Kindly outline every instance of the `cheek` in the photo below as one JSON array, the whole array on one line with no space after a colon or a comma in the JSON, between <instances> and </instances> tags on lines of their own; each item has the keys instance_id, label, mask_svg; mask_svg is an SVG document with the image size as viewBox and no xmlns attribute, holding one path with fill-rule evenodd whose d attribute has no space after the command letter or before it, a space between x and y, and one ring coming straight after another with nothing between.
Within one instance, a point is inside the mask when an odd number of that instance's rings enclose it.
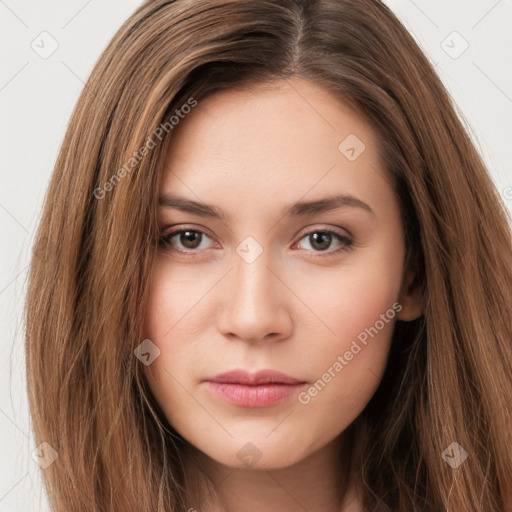
<instances>
[{"instance_id":1,"label":"cheek","mask_svg":"<svg viewBox=\"0 0 512 512\"><path fill-rule=\"evenodd\" d=\"M165 342L169 342L177 331L183 331L184 326L194 324L194 318L201 318L201 311L205 303L204 298L218 279L218 275L210 272L198 277L198 273L194 266L184 267L176 264L163 254L159 254L153 270L151 284L148 292L143 331L145 337ZM192 341L194 336L190 332Z\"/></svg>"},{"instance_id":2,"label":"cheek","mask_svg":"<svg viewBox=\"0 0 512 512\"><path fill-rule=\"evenodd\" d=\"M330 315L330 321L337 336L325 336L317 341L322 350L309 351L308 361L302 361L308 366L309 386L297 396L298 404L296 418L307 425L314 438L321 439L334 437L347 428L362 412L377 389L385 371L393 329L396 319L396 310L386 293L378 294L374 288L372 297L361 292L352 296L352 302L344 304L342 299L337 315Z\"/></svg>"},{"instance_id":3,"label":"cheek","mask_svg":"<svg viewBox=\"0 0 512 512\"><path fill-rule=\"evenodd\" d=\"M354 418L362 410L377 388L385 369L397 314L401 307L397 301L401 287L403 254L388 247L386 252L381 245L373 251L368 250L364 257L349 265L323 273L317 273L299 293L310 298L308 304L313 311L317 312L323 326L317 322L315 340L321 349L309 354L310 380L315 384L303 395L302 404L310 404L312 410L331 406L340 415L335 421L340 421L341 416ZM312 323L309 328L313 332Z\"/></svg>"},{"instance_id":4,"label":"cheek","mask_svg":"<svg viewBox=\"0 0 512 512\"><path fill-rule=\"evenodd\" d=\"M158 402L164 407L166 414L172 409L167 406L174 395L174 370L170 364L172 360L170 356L170 348L167 340L172 338L180 307L180 301L175 301L177 289L169 286L170 278L163 270L164 266L157 261L152 276L152 281L148 293L144 319L143 335L144 339L149 339L154 345L159 355L149 366L143 365L143 371L150 387Z\"/></svg>"},{"instance_id":5,"label":"cheek","mask_svg":"<svg viewBox=\"0 0 512 512\"><path fill-rule=\"evenodd\" d=\"M205 296L212 285L208 280L193 279L192 272L184 272L170 262L163 256L158 256L152 275L152 281L148 293L144 319L143 333L144 339L149 339L159 351L159 356L148 366L143 365L143 371L151 391L162 408L169 422L175 427L181 425L181 420L187 416L187 411L197 408L197 403L188 391L195 369L204 367L209 357L203 346L199 348L201 323L198 319L203 318L202 310L207 302L200 299ZM212 276L212 280L219 278Z\"/></svg>"},{"instance_id":6,"label":"cheek","mask_svg":"<svg viewBox=\"0 0 512 512\"><path fill-rule=\"evenodd\" d=\"M327 345L337 349L342 349L362 332L371 327L389 310L388 317L395 318L396 312L392 307L399 297L402 278L402 262L399 254L392 258L384 257L381 249L358 259L348 260L346 265L341 265L337 268L317 269L313 272L301 272L302 276L295 287L299 296L308 299L304 301L310 310L315 313L317 320L308 321L302 328L312 328L315 321L318 334L324 339L323 346ZM378 325L385 336L390 334L390 322L386 321L386 326ZM305 317L297 315L298 327Z\"/></svg>"}]
</instances>

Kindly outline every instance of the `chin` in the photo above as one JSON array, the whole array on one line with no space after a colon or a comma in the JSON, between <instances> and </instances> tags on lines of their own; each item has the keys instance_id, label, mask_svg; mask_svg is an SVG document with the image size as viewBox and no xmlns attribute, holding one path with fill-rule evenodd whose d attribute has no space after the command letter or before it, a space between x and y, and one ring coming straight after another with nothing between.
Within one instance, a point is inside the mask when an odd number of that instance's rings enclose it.
<instances>
[{"instance_id":1,"label":"chin","mask_svg":"<svg viewBox=\"0 0 512 512\"><path fill-rule=\"evenodd\" d=\"M274 442L267 439L263 439L259 440L254 437L247 436L245 437L239 437L230 440L229 445L223 444L220 452L203 452L218 463L231 468L241 469L272 470L282 469L293 465L301 460L306 454L297 449L296 445L292 443L288 444L283 443L282 439L276 438Z\"/></svg>"}]
</instances>

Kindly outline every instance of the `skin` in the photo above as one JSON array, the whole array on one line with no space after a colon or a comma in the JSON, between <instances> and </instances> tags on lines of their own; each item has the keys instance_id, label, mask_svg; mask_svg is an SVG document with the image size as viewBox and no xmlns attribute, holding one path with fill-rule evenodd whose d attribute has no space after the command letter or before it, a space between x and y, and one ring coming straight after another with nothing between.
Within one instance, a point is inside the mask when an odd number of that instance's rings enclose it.
<instances>
[{"instance_id":1,"label":"skin","mask_svg":"<svg viewBox=\"0 0 512 512\"><path fill-rule=\"evenodd\" d=\"M157 219L163 236L177 229L198 230L197 240L174 236L170 245L159 247L150 284L144 327L145 336L159 348L160 356L144 369L151 389L171 425L190 443L185 460L191 509L243 512L312 510L356 512L362 509L356 494L357 481L348 477L347 450L342 446L343 432L359 415L377 389L386 365L395 320L410 320L422 314L419 295L408 287L414 275L404 271L405 246L398 199L377 155L376 138L370 126L338 98L319 86L295 77L266 88L219 92L201 101L173 130L159 194L171 193L217 207L230 216L229 221L211 218L160 205ZM403 307L307 404L300 403L297 395L262 409L235 406L212 394L203 378L236 368L244 368L251 372L266 368L276 369L307 383L303 389L308 390L348 350L361 332L372 326L397 302ZM338 194L351 194L371 207L373 214L360 207L347 206L296 218L283 213L295 202L316 200ZM351 162L337 147L351 133L365 144L365 150ZM235 249L250 235L263 252L250 264ZM249 442L260 459L250 467L236 455ZM320 237L329 228L353 241L348 250L334 252L345 244L334 236ZM205 474L214 480L217 496L206 503ZM316 242L313 233L321 233Z\"/></svg>"}]
</instances>

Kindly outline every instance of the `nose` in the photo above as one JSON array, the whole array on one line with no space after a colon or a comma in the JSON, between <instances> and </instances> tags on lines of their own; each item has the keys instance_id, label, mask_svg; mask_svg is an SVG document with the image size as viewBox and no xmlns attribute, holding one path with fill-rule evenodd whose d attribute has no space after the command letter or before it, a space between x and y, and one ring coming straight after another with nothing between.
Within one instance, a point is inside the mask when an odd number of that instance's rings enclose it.
<instances>
[{"instance_id":1,"label":"nose","mask_svg":"<svg viewBox=\"0 0 512 512\"><path fill-rule=\"evenodd\" d=\"M283 282L278 270L272 268L265 251L254 261L249 264L236 254L234 256L234 267L222 287L221 312L218 323L219 332L229 337L241 339L250 342L257 342L264 339L271 339L275 341L289 337L293 326L290 308L290 298L292 294Z\"/></svg>"}]
</instances>

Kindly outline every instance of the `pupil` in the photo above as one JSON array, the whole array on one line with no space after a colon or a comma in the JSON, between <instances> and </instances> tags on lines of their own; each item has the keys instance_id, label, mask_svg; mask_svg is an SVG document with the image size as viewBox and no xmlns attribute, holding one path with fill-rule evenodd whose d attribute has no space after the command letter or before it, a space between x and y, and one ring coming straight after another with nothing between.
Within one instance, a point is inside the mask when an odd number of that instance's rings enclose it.
<instances>
[{"instance_id":1,"label":"pupil","mask_svg":"<svg viewBox=\"0 0 512 512\"><path fill-rule=\"evenodd\" d=\"M316 248L324 249L328 248L330 244L331 240L331 235L328 233L315 233L311 235L313 238L314 242L312 245L314 248L315 244L319 244L321 246Z\"/></svg>"},{"instance_id":2,"label":"pupil","mask_svg":"<svg viewBox=\"0 0 512 512\"><path fill-rule=\"evenodd\" d=\"M185 247L190 248L194 248L198 245L196 243L199 238L199 233L198 233L194 231L186 231L181 234L181 242Z\"/></svg>"}]
</instances>

